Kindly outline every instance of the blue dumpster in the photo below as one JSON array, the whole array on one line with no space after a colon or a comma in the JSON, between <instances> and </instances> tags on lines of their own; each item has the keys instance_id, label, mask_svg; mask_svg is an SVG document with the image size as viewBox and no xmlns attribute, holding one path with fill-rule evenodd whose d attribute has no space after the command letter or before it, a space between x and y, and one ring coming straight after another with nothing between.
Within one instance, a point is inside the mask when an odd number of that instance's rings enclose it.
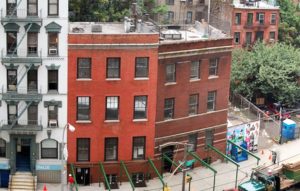
<instances>
[{"instance_id":1,"label":"blue dumpster","mask_svg":"<svg viewBox=\"0 0 300 191\"><path fill-rule=\"evenodd\" d=\"M294 139L296 126L296 122L290 119L285 119L282 124L282 138L289 140L290 140Z\"/></svg>"}]
</instances>

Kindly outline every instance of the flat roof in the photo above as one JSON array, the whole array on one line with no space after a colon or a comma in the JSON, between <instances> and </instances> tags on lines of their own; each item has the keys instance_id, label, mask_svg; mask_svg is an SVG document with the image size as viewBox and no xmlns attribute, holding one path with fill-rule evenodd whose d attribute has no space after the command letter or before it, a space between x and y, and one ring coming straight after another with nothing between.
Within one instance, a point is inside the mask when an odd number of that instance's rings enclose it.
<instances>
[{"instance_id":1,"label":"flat roof","mask_svg":"<svg viewBox=\"0 0 300 191\"><path fill-rule=\"evenodd\" d=\"M233 5L235 8L250 9L280 9L278 8L280 7L275 5L276 1L276 0L265 1L265 0L260 1L256 2L252 2L253 5L248 5L245 3L241 3L240 0L233 0Z\"/></svg>"}]
</instances>

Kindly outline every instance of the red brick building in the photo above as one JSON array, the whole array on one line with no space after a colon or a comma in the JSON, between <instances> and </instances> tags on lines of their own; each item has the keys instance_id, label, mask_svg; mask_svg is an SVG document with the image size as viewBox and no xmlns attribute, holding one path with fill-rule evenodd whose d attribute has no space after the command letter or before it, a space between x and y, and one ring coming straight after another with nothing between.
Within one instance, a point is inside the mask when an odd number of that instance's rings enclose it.
<instances>
[{"instance_id":1,"label":"red brick building","mask_svg":"<svg viewBox=\"0 0 300 191\"><path fill-rule=\"evenodd\" d=\"M160 150L159 145L172 142L190 143L194 148L189 148L201 155L201 158L208 158L212 156L207 154L205 148L206 144L210 144L225 152L230 71L232 40L218 30L211 28L211 32L208 36L205 24L196 22L195 27L187 30L160 29L161 33L155 32L154 27L145 23L137 26L136 32L125 32L122 24L111 24L70 23L69 46L69 68L68 81L69 87L68 102L69 106L68 121L76 127L76 131L68 134L68 147L69 153L68 164L75 167L75 172L78 183L85 184L92 182L103 181L103 173L107 174L108 179L117 185L117 181L127 179L120 161L124 161L133 179L145 179L150 173L152 177L156 175L146 159L152 158L156 167L161 170L163 166L170 169L170 165L161 163L162 153L177 160L182 159L182 147L176 143Z\"/></svg>"},{"instance_id":2,"label":"red brick building","mask_svg":"<svg viewBox=\"0 0 300 191\"><path fill-rule=\"evenodd\" d=\"M125 33L123 24L103 24L99 25L88 23L71 23L69 37L68 98L68 121L76 127L76 131L68 134L69 164L74 164L76 168L76 176L78 183L85 184L99 181L99 162L105 162L104 168L111 180L115 180L120 170L119 160L128 161L143 162L149 157L154 158L154 145L157 79L158 44L158 33L152 32L145 27L139 32ZM135 166L137 173L148 171L139 166Z\"/></svg>"},{"instance_id":3,"label":"red brick building","mask_svg":"<svg viewBox=\"0 0 300 191\"><path fill-rule=\"evenodd\" d=\"M253 45L257 40L261 40L267 43L277 42L278 38L279 10L279 7L274 5L270 2L264 1L252 1L246 0L242 1L238 0L229 0L223 1L219 0L212 3L212 9L211 24L216 27L221 29L227 33L232 35L233 39L233 45L236 47L244 47Z\"/></svg>"}]
</instances>

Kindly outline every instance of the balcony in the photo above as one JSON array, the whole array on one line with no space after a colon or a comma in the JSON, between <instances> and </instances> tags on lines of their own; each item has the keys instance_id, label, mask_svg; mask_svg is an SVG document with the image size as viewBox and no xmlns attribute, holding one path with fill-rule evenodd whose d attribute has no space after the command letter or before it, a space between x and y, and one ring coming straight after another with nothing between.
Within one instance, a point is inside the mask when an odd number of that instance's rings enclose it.
<instances>
[{"instance_id":1,"label":"balcony","mask_svg":"<svg viewBox=\"0 0 300 191\"><path fill-rule=\"evenodd\" d=\"M11 85L10 90L5 89L7 88L2 87L1 94L2 92L2 100L5 101L25 101L32 102L30 101L38 102L42 101L42 94L37 91L39 90L29 90L26 88L16 88L16 86ZM16 90L13 90L14 89Z\"/></svg>"},{"instance_id":2,"label":"balcony","mask_svg":"<svg viewBox=\"0 0 300 191\"><path fill-rule=\"evenodd\" d=\"M36 134L38 131L42 131L43 130L43 126L42 125L41 120L18 120L16 124L15 125L11 125L15 122L13 121L3 120L1 121L0 122L0 131L9 131L9 133L14 134Z\"/></svg>"},{"instance_id":3,"label":"balcony","mask_svg":"<svg viewBox=\"0 0 300 191\"><path fill-rule=\"evenodd\" d=\"M9 50L2 49L1 54L1 60L3 64L42 64L42 50L39 51L38 52L36 47L29 47L26 49L18 49L13 55L13 51Z\"/></svg>"},{"instance_id":4,"label":"balcony","mask_svg":"<svg viewBox=\"0 0 300 191\"><path fill-rule=\"evenodd\" d=\"M244 29L251 29L256 31L260 31L265 29L269 27L269 24L265 23L264 24L254 23L250 24L246 23L244 26Z\"/></svg>"},{"instance_id":5,"label":"balcony","mask_svg":"<svg viewBox=\"0 0 300 191\"><path fill-rule=\"evenodd\" d=\"M42 10L39 11L35 14L29 14L27 9L17 9L15 13L13 14L12 12L14 11L9 11L6 13L2 8L1 13L1 24L6 23L11 22L9 23L16 22L27 22L42 23L42 19L41 14L42 16Z\"/></svg>"}]
</instances>

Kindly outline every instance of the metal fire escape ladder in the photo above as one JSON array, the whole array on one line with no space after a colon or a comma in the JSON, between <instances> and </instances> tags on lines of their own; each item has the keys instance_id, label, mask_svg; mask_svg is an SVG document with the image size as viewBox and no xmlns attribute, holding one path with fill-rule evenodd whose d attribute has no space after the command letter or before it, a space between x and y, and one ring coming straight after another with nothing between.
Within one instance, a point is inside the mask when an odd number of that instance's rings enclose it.
<instances>
[{"instance_id":1,"label":"metal fire escape ladder","mask_svg":"<svg viewBox=\"0 0 300 191\"><path fill-rule=\"evenodd\" d=\"M28 27L25 32L21 38L19 42L18 42L16 47L11 55L12 58L13 54L14 56L18 48L24 39L26 35L30 29L33 24L33 22L30 22ZM17 37L16 40L17 42Z\"/></svg>"},{"instance_id":2,"label":"metal fire escape ladder","mask_svg":"<svg viewBox=\"0 0 300 191\"><path fill-rule=\"evenodd\" d=\"M29 70L32 68L33 64L33 63L30 64L25 66L26 70L22 75L19 81L17 81L17 86L16 84L17 88L18 88L18 87L22 81L25 77Z\"/></svg>"},{"instance_id":3,"label":"metal fire escape ladder","mask_svg":"<svg viewBox=\"0 0 300 191\"><path fill-rule=\"evenodd\" d=\"M33 102L34 101L29 101L31 102L25 102L26 104L25 108L22 109L20 113L19 113L17 117L13 122L11 125L11 128L13 128L16 124L19 119L28 108Z\"/></svg>"},{"instance_id":4,"label":"metal fire escape ladder","mask_svg":"<svg viewBox=\"0 0 300 191\"><path fill-rule=\"evenodd\" d=\"M13 17L15 12L17 11L17 9L22 1L23 0L19 0L19 1L11 14L10 17Z\"/></svg>"}]
</instances>

